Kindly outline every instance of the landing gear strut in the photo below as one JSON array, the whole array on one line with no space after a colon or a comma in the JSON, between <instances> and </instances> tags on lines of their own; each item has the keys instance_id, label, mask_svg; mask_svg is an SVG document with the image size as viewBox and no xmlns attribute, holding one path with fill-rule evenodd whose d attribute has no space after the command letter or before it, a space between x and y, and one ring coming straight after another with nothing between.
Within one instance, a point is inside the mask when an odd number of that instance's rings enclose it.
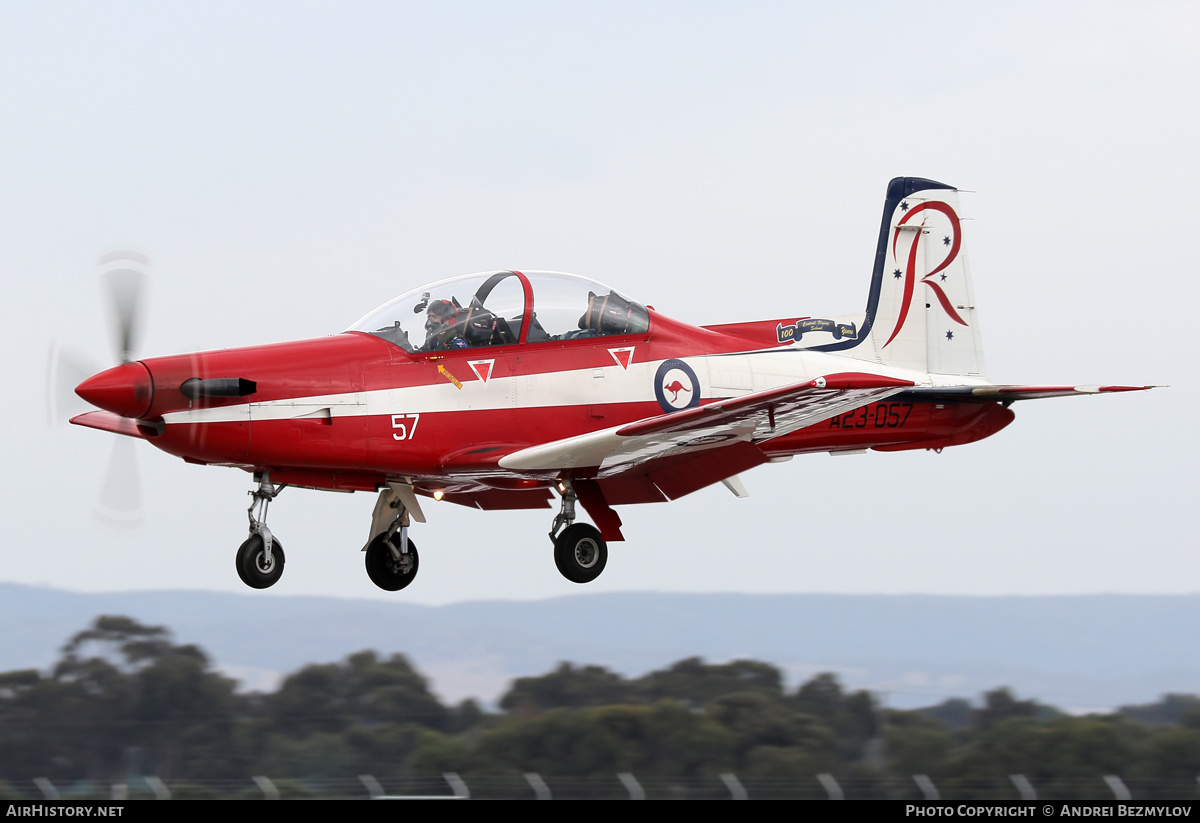
<instances>
[{"instance_id":1,"label":"landing gear strut","mask_svg":"<svg viewBox=\"0 0 1200 823\"><path fill-rule=\"evenodd\" d=\"M410 514L400 494L390 487L381 492L372 521L381 525L391 516L388 525L371 539L365 549L365 563L368 576L375 585L386 591L398 591L412 583L418 571L419 559L415 544L408 537ZM418 512L418 520L422 519Z\"/></svg>"},{"instance_id":2,"label":"landing gear strut","mask_svg":"<svg viewBox=\"0 0 1200 823\"><path fill-rule=\"evenodd\" d=\"M574 523L576 496L568 480L561 483L562 504L559 513L554 519L550 536L554 544L554 559L559 572L567 579L576 583L587 583L596 579L604 570L607 559L607 546L598 529L586 523Z\"/></svg>"},{"instance_id":3,"label":"landing gear strut","mask_svg":"<svg viewBox=\"0 0 1200 823\"><path fill-rule=\"evenodd\" d=\"M267 472L255 477L259 484L258 488L248 493L254 498L248 509L250 528L249 538L239 547L236 556L236 566L240 579L248 586L258 589L268 588L278 581L283 572L285 557L281 543L274 537L265 522L270 503L287 485L273 486ZM259 511L256 517L255 508Z\"/></svg>"}]
</instances>

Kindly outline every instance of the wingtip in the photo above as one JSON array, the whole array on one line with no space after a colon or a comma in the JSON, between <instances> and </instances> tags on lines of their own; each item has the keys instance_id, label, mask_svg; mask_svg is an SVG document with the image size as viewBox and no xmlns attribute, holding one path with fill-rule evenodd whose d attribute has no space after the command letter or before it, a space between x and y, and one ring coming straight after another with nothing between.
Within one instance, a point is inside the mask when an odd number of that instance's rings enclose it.
<instances>
[{"instance_id":1,"label":"wingtip","mask_svg":"<svg viewBox=\"0 0 1200 823\"><path fill-rule=\"evenodd\" d=\"M140 432L136 421L128 418L122 417L111 412L97 410L84 413L70 418L69 423L108 432L141 439L145 439L144 435Z\"/></svg>"}]
</instances>

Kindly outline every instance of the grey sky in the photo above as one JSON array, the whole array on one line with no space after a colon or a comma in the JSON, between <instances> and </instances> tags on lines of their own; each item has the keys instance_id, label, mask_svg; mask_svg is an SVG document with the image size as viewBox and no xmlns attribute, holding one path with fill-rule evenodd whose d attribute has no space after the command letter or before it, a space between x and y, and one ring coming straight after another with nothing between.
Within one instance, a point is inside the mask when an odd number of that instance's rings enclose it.
<instances>
[{"instance_id":1,"label":"grey sky","mask_svg":"<svg viewBox=\"0 0 1200 823\"><path fill-rule=\"evenodd\" d=\"M457 273L507 267L572 271L599 279L679 319L707 323L862 310L886 180L904 174L931 177L975 192L961 197L990 375L996 382L1172 383L1164 392L1018 403L1016 423L987 442L931 453L802 458L747 473L748 501L714 487L672 504L622 508L626 537L591 590L964 593L1193 592L1200 588L1194 527L1197 344L1189 318L1198 298L1195 256L1200 118L1200 6L1190 3L357 3L0 3L0 276L3 280L6 544L0 579L77 589L188 588L241 591L232 554L245 535L248 474L193 466L136 443L148 512L141 532L108 532L91 517L114 438L98 431L45 426L41 384L50 340L93 353L98 368L112 362L94 264L99 253L133 243L153 257L142 356L334 334L398 292ZM546 535L553 512L481 513L443 503L413 535L421 550L421 577L400 598L429 604L476 598L536 598L582 590L557 575ZM299 593L381 598L361 566L372 498L289 490L271 508L270 524L287 549L287 573L265 597Z\"/></svg>"}]
</instances>

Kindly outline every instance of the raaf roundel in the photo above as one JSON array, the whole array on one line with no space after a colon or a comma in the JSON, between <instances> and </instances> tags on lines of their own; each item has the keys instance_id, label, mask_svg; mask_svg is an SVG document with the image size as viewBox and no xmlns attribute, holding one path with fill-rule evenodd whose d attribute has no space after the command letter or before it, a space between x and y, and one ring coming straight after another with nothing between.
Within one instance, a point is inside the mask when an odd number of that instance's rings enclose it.
<instances>
[{"instance_id":1,"label":"raaf roundel","mask_svg":"<svg viewBox=\"0 0 1200 823\"><path fill-rule=\"evenodd\" d=\"M346 331L328 338L123 362L80 383L76 393L99 409L74 417L71 422L139 439L192 463L238 467L255 477L249 536L235 555L238 574L251 587L265 588L280 579L284 549L265 524L266 505L286 486L378 493L364 554L368 575L382 589L401 590L417 575L418 553L408 534L411 521L425 522L422 497L488 510L559 507L550 532L556 565L566 579L583 584L598 577L607 561L609 543L624 540L615 506L671 500L718 482L744 497L739 474L763 463L815 451L941 449L986 438L1011 423L1016 400L1141 389L1149 386L1036 386L991 384L987 379L955 188L929 180L899 177L889 183L865 312L839 316L797 316L697 327L668 317L590 279L561 273L508 270L461 276L417 288L376 309ZM576 521L578 502L596 525Z\"/></svg>"}]
</instances>

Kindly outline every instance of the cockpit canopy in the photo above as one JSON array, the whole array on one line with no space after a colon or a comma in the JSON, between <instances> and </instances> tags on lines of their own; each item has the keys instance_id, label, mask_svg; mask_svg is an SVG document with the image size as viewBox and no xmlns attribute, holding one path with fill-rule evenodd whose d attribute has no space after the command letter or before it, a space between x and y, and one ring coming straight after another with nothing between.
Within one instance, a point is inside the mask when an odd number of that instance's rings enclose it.
<instances>
[{"instance_id":1,"label":"cockpit canopy","mask_svg":"<svg viewBox=\"0 0 1200 823\"><path fill-rule=\"evenodd\" d=\"M590 279L565 273L501 271L466 275L436 282L403 294L359 320L349 330L377 335L411 352L423 352L642 333L649 329L647 308Z\"/></svg>"}]
</instances>

